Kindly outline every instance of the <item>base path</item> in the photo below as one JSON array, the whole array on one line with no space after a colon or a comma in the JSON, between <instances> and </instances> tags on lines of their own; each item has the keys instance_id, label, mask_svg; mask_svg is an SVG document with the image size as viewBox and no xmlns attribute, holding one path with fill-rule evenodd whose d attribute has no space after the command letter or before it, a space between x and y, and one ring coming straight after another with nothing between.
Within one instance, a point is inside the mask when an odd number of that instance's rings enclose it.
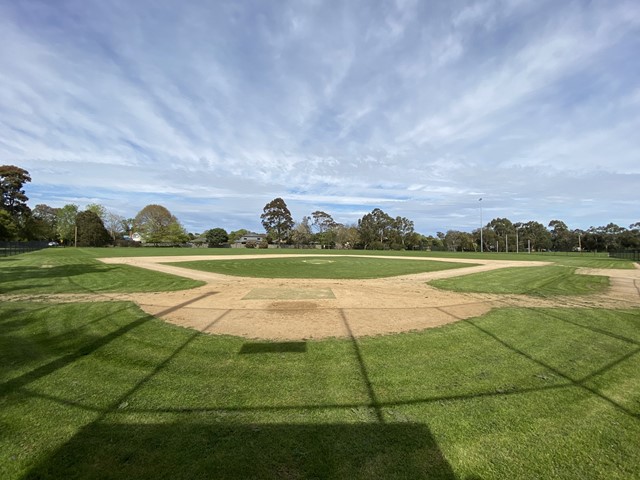
<instances>
[{"instance_id":1,"label":"base path","mask_svg":"<svg viewBox=\"0 0 640 480\"><path fill-rule=\"evenodd\" d=\"M214 334L224 334L271 340L295 340L387 334L428 328L482 315L493 308L507 306L536 307L595 307L618 308L640 306L640 291L634 289L640 282L640 270L612 270L584 271L580 273L612 276L612 287L603 295L543 299L521 295L497 295L448 292L427 285L427 281L510 267L524 268L549 264L545 262L512 261L411 257L382 257L378 258L424 261L442 261L476 264L470 267L371 280L272 279L235 277L199 271L166 264L186 261L266 258L262 255L206 256L105 258L102 262L132 265L203 281L207 285L192 290L144 294L110 295L110 298L134 300L146 312L176 324ZM274 254L270 258L291 256Z\"/></svg>"}]
</instances>

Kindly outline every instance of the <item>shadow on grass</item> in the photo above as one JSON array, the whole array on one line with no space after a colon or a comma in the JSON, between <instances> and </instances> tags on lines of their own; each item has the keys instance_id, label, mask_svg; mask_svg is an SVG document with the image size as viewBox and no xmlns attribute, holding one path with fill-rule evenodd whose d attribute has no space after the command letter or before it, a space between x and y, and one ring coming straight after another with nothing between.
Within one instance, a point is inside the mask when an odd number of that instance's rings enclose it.
<instances>
[{"instance_id":1,"label":"shadow on grass","mask_svg":"<svg viewBox=\"0 0 640 480\"><path fill-rule=\"evenodd\" d=\"M5 294L14 292L27 291L35 289L51 287L51 283L34 284L34 282L49 280L49 282L65 278L94 273L103 273L114 269L114 267L96 264L73 264L69 265L43 266L25 266L21 265L0 267L0 294ZM29 280L29 285L24 285L20 282Z\"/></svg>"},{"instance_id":2,"label":"shadow on grass","mask_svg":"<svg viewBox=\"0 0 640 480\"><path fill-rule=\"evenodd\" d=\"M456 477L426 425L410 423L382 424L240 424L179 422L166 424L127 424L93 423L84 428L50 457L25 475L24 479L98 478L173 479L213 478L217 479L324 478L365 479L376 478L451 479Z\"/></svg>"},{"instance_id":3,"label":"shadow on grass","mask_svg":"<svg viewBox=\"0 0 640 480\"><path fill-rule=\"evenodd\" d=\"M144 316L121 327L103 336L85 336L83 340L74 351L49 362L19 376L0 384L0 396L12 393L12 392L73 363L80 358L90 354L120 337L137 327L146 323L156 318L152 316ZM205 297L215 294L215 292L206 292L206 293L177 305L168 308L158 313L158 317L176 311ZM195 338L199 332L195 332L190 338L188 342L175 352L174 355L177 353ZM93 321L95 322L108 318L118 312L111 312L110 314ZM218 320L223 317L224 313Z\"/></svg>"}]
</instances>

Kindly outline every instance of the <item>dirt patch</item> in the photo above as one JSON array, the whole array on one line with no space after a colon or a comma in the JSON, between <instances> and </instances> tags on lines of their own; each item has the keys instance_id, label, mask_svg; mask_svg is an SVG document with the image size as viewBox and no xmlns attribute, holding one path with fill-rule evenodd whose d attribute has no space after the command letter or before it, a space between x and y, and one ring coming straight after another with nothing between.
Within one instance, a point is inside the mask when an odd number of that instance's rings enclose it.
<instances>
[{"instance_id":1,"label":"dirt patch","mask_svg":"<svg viewBox=\"0 0 640 480\"><path fill-rule=\"evenodd\" d=\"M388 334L425 329L485 314L493 308L509 306L521 307L627 308L640 306L640 270L595 270L580 269L578 273L604 275L611 277L611 288L603 294L590 296L558 297L543 299L521 295L470 294L443 291L427 285L427 281L502 268L540 266L547 262L520 262L412 257L418 261L444 261L477 264L471 267L372 280L263 279L234 277L188 269L162 263L200 260L265 258L262 256L241 255L233 256L111 258L101 260L106 263L122 263L204 281L207 285L191 290L173 292L89 295L22 295L4 296L5 301L22 299L61 302L124 300L136 302L144 311L173 323L213 334L223 334L270 340L296 340ZM388 259L398 257L378 257Z\"/></svg>"}]
</instances>

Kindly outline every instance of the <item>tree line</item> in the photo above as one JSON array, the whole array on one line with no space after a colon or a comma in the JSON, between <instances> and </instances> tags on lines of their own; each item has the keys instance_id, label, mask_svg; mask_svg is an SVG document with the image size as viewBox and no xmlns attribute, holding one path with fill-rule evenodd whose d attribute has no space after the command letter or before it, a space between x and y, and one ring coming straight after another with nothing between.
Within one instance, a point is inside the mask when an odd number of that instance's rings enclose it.
<instances>
[{"instance_id":1,"label":"tree line","mask_svg":"<svg viewBox=\"0 0 640 480\"><path fill-rule=\"evenodd\" d=\"M374 209L352 224L343 224L335 221L330 213L317 210L295 222L283 198L276 198L265 205L259 218L267 236L261 245L248 245L266 247L270 244L282 246L383 250L432 250L505 252L528 251L610 251L640 248L640 221L625 228L612 223L584 230L570 229L562 220L553 220L546 226L536 221L514 223L506 218L497 218L471 232L452 230L426 236L415 231L413 220L399 216L393 217L379 208ZM154 204L146 206L130 219L110 211L100 204L89 204L82 211L75 203L56 208L41 203L30 209L23 186L32 180L27 170L11 165L2 165L0 169L0 241L42 240L59 242L64 245L93 246L116 245L139 245L140 241L153 245L181 245L198 239L209 246L221 246L235 241L250 232L245 229L229 232L220 227L211 228L202 234L188 233L177 218L164 206Z\"/></svg>"}]
</instances>

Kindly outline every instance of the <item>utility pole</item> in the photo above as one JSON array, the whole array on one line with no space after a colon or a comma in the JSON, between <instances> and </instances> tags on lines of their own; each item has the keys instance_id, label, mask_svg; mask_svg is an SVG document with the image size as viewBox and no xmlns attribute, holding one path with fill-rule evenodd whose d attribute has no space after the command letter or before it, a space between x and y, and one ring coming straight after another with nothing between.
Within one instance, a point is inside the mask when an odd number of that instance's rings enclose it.
<instances>
[{"instance_id":1,"label":"utility pole","mask_svg":"<svg viewBox=\"0 0 640 480\"><path fill-rule=\"evenodd\" d=\"M482 198L479 199L480 209L480 238L481 254L483 251L483 229L482 210Z\"/></svg>"}]
</instances>

